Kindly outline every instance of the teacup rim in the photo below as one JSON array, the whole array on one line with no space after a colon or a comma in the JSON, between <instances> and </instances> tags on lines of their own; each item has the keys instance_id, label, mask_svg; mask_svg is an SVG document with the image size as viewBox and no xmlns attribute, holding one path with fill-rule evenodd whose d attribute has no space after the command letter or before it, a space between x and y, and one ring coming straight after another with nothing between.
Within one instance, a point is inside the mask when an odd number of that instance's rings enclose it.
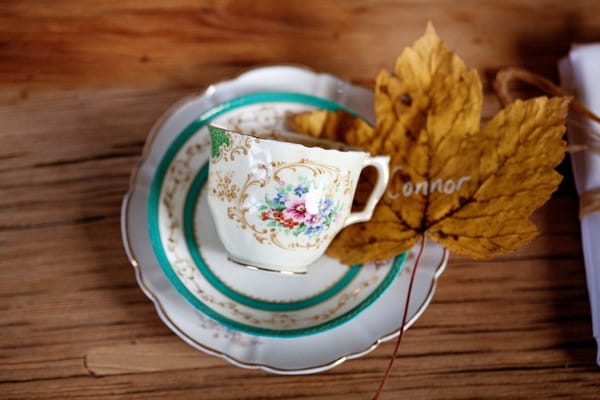
<instances>
[{"instance_id":1,"label":"teacup rim","mask_svg":"<svg viewBox=\"0 0 600 400\"><path fill-rule=\"evenodd\" d=\"M315 146L306 145L301 143L290 141L279 140L266 137L262 137L254 134L238 131L219 124L212 123L208 123L207 128L211 127L235 134L248 137L254 138L258 140L276 143L284 143L300 147L304 149L328 152L333 152L345 154L354 153L366 155L368 157L373 156L369 152L359 147L346 144L342 142L305 135L294 132L285 132L285 136L297 137L302 140L315 142ZM319 143L328 144L332 147L326 148L318 145Z\"/></svg>"}]
</instances>

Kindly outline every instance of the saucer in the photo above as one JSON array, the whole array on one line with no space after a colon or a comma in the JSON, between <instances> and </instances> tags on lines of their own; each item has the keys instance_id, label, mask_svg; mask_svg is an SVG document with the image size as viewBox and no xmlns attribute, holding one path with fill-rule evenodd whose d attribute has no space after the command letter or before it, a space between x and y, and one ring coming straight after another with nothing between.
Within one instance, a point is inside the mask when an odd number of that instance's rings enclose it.
<instances>
[{"instance_id":1,"label":"saucer","mask_svg":"<svg viewBox=\"0 0 600 400\"><path fill-rule=\"evenodd\" d=\"M151 132L144 153L144 159L133 174L131 189L123 203L123 238L140 286L154 303L161 318L175 333L196 348L221 356L237 365L282 373L310 373L330 368L349 358L357 357L375 348L377 344L398 334L401 318L396 305L404 301L411 264L404 265L406 253L390 260L349 268L326 256L318 260L305 276L292 276L248 269L229 261L216 233L206 202L205 183L207 174L208 144L206 124L212 122L223 124L244 132L285 134L286 114L317 109L335 110L341 107L372 122L372 94L367 90L350 85L334 77L292 67L270 67L251 71L236 79L209 87L206 92L179 103L166 113ZM436 279L445 265L447 254L441 247L429 243L416 278L409 313L409 326L426 307L432 295ZM338 337L346 338L341 344Z\"/></svg>"}]
</instances>

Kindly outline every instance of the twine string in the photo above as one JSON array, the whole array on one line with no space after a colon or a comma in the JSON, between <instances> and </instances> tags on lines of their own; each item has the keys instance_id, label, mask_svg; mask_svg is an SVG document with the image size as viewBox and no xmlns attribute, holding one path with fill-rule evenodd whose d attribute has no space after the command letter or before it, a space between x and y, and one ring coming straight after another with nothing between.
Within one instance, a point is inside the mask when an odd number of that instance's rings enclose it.
<instances>
[{"instance_id":1,"label":"twine string","mask_svg":"<svg viewBox=\"0 0 600 400\"><path fill-rule=\"evenodd\" d=\"M503 106L505 106L514 100L510 88L512 83L518 81L528 84L537 88L548 95L572 97L571 95L551 81L544 77L521 68L513 67L508 67L499 71L494 82L494 88ZM600 154L600 147L593 145L593 140L600 140L600 132L591 129L589 125L583 123L577 119L569 118L568 123L572 126L579 128L584 134L584 143L580 144L572 144L567 147L567 152L572 153L583 151L592 151ZM580 218L595 212L600 212L600 188L580 193L580 210L579 214ZM569 107L570 111L582 118L600 123L600 117L591 111L575 98L572 98Z\"/></svg>"},{"instance_id":2,"label":"twine string","mask_svg":"<svg viewBox=\"0 0 600 400\"><path fill-rule=\"evenodd\" d=\"M580 219L586 216L596 212L600 212L600 188L596 188L598 189L589 190L585 192L580 195L580 204L579 215Z\"/></svg>"}]
</instances>

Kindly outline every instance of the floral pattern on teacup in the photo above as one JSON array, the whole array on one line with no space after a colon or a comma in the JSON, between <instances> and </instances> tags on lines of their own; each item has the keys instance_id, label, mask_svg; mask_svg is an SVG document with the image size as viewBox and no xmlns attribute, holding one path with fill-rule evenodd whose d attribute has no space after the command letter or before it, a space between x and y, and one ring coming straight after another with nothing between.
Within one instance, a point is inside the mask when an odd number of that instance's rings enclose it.
<instances>
[{"instance_id":1,"label":"floral pattern on teacup","mask_svg":"<svg viewBox=\"0 0 600 400\"><path fill-rule=\"evenodd\" d=\"M319 237L323 231L327 230L335 220L340 207L339 203L334 205L333 196L333 188L319 189L315 182L304 177L299 177L297 182L293 184L282 181L277 182L275 195L265 198L265 203L258 206L259 218L272 230L276 230L285 234L296 236L303 235L312 238Z\"/></svg>"},{"instance_id":2,"label":"floral pattern on teacup","mask_svg":"<svg viewBox=\"0 0 600 400\"><path fill-rule=\"evenodd\" d=\"M350 192L354 183L349 170L342 171L338 167L303 158L293 161L275 161L253 164L244 180L231 169L225 168L219 170L213 169L209 177L209 197L215 206L224 207L224 215L242 230L250 230L258 243L290 250L301 248L309 249L321 246L328 241L343 219L343 211L348 205L339 199ZM222 156L220 163L228 163Z\"/></svg>"}]
</instances>

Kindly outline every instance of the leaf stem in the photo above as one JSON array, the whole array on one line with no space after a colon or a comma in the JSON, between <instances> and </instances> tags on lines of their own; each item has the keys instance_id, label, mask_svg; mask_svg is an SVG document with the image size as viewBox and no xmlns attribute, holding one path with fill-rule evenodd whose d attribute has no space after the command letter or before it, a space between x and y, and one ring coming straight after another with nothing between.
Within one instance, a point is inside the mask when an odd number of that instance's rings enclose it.
<instances>
[{"instance_id":1,"label":"leaf stem","mask_svg":"<svg viewBox=\"0 0 600 400\"><path fill-rule=\"evenodd\" d=\"M398 338L397 339L395 347L384 376L381 381L378 389L372 400L378 400L388 379L391 374L393 365L399 351L399 347L406 327L409 306L410 304L410 299L417 268L421 260L425 245L425 235L421 235L420 246L411 275L405 303L403 316Z\"/></svg>"}]
</instances>

